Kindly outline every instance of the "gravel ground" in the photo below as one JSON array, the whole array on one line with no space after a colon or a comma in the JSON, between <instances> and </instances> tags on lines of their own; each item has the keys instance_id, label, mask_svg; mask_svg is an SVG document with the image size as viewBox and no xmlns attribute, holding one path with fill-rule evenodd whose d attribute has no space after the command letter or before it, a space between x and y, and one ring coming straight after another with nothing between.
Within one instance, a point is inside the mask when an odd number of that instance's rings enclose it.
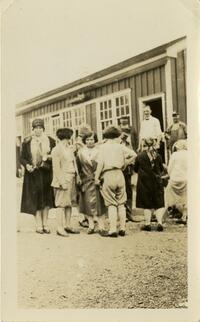
<instances>
[{"instance_id":1,"label":"gravel ground","mask_svg":"<svg viewBox=\"0 0 200 322\"><path fill-rule=\"evenodd\" d=\"M52 234L48 235L40 235L35 233L34 216L23 214L18 215L18 303L20 308L45 308L49 309L80 308L167 308L187 308L187 228L176 224L170 219L166 220L164 232L141 232L140 228L142 217L141 212L136 213L137 223L127 223L127 233L126 237L110 238L103 238L97 234L87 236L86 229L81 228L81 235L72 235L68 238L63 238L56 235L55 228L55 216L51 210L49 222ZM74 226L78 227L79 214L74 209L73 220Z\"/></svg>"},{"instance_id":2,"label":"gravel ground","mask_svg":"<svg viewBox=\"0 0 200 322\"><path fill-rule=\"evenodd\" d=\"M108 238L103 238L97 234L87 235L85 229L81 229L81 235L72 235L68 238L59 237L55 233L55 219L51 218L50 223L52 233L48 235L39 235L34 232L34 221L32 225L32 230L23 228L18 234L18 292L19 306L23 308L164 308L187 307L187 265L186 260L187 238L186 228L167 222L164 232L140 232L138 223L127 223L127 236L114 239ZM25 220L31 222L32 217ZM78 218L74 216L76 223Z\"/></svg>"}]
</instances>

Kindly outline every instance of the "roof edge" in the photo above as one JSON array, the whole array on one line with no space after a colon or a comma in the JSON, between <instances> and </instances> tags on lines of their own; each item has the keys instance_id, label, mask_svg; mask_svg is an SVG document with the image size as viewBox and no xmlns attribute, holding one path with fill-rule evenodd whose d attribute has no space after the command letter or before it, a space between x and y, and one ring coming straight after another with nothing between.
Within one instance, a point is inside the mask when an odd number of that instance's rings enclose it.
<instances>
[{"instance_id":1,"label":"roof edge","mask_svg":"<svg viewBox=\"0 0 200 322\"><path fill-rule=\"evenodd\" d=\"M156 56L166 52L169 47L187 38L184 36L174 40L144 52L125 60L111 66L103 69L84 77L77 80L61 86L54 89L41 94L17 104L16 107L17 109L26 105L37 102L37 101L58 93L70 89L85 82L92 81L101 77L109 74L136 63L144 61L156 55Z\"/></svg>"}]
</instances>

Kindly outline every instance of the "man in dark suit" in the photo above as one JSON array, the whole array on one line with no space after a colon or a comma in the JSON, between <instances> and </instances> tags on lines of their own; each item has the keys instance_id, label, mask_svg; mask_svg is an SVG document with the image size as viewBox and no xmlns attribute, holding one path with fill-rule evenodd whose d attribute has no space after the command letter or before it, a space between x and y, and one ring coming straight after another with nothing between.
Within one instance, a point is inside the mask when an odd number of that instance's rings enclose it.
<instances>
[{"instance_id":1,"label":"man in dark suit","mask_svg":"<svg viewBox=\"0 0 200 322\"><path fill-rule=\"evenodd\" d=\"M131 177L133 173L133 166L129 164L124 171L123 170L125 181L126 186L127 200L125 205L126 211L126 217L128 221L134 221L134 217L132 211L132 190ZM121 137L121 144L123 144L127 147L133 150L136 146L135 136L133 131L129 125L129 118L126 116L124 116L120 118L120 128L122 132Z\"/></svg>"}]
</instances>

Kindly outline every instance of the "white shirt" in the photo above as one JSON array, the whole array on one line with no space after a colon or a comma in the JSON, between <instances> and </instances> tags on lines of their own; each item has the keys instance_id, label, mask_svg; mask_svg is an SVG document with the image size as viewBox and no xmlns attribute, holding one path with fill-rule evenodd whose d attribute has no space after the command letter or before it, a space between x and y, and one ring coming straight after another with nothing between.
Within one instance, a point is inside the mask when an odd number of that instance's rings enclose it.
<instances>
[{"instance_id":1,"label":"white shirt","mask_svg":"<svg viewBox=\"0 0 200 322\"><path fill-rule=\"evenodd\" d=\"M100 146L99 149L98 163L104 164L103 165L103 171L114 169L123 169L124 166L133 163L137 155L134 151L117 142L113 140L108 140L108 141Z\"/></svg>"},{"instance_id":2,"label":"white shirt","mask_svg":"<svg viewBox=\"0 0 200 322\"><path fill-rule=\"evenodd\" d=\"M157 118L153 117L152 118L151 114L148 120L144 119L141 123L140 134L140 140L142 139L149 138L153 138L157 139L158 137L162 135L162 133L159 120Z\"/></svg>"}]
</instances>

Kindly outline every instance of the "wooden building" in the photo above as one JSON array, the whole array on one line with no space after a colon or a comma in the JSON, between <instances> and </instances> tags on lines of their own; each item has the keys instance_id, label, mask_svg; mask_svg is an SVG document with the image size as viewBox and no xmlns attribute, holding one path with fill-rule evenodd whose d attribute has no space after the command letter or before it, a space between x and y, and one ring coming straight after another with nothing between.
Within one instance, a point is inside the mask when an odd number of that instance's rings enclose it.
<instances>
[{"instance_id":1,"label":"wooden building","mask_svg":"<svg viewBox=\"0 0 200 322\"><path fill-rule=\"evenodd\" d=\"M172 111L174 110L179 112L181 120L187 122L186 101L186 38L183 37L143 53L66 85L55 89L33 98L17 105L16 109L17 123L17 136L22 139L31 134L31 122L35 117L43 118L45 123L46 133L54 137L58 127L72 127L77 133L82 124L90 124L92 128L98 135L101 139L103 129L110 124L118 124L119 118L123 115L129 116L130 123L138 137L142 115L142 109L143 105L148 103L151 107L153 116L159 118L161 124L162 130L166 129L172 121Z\"/></svg>"}]
</instances>

